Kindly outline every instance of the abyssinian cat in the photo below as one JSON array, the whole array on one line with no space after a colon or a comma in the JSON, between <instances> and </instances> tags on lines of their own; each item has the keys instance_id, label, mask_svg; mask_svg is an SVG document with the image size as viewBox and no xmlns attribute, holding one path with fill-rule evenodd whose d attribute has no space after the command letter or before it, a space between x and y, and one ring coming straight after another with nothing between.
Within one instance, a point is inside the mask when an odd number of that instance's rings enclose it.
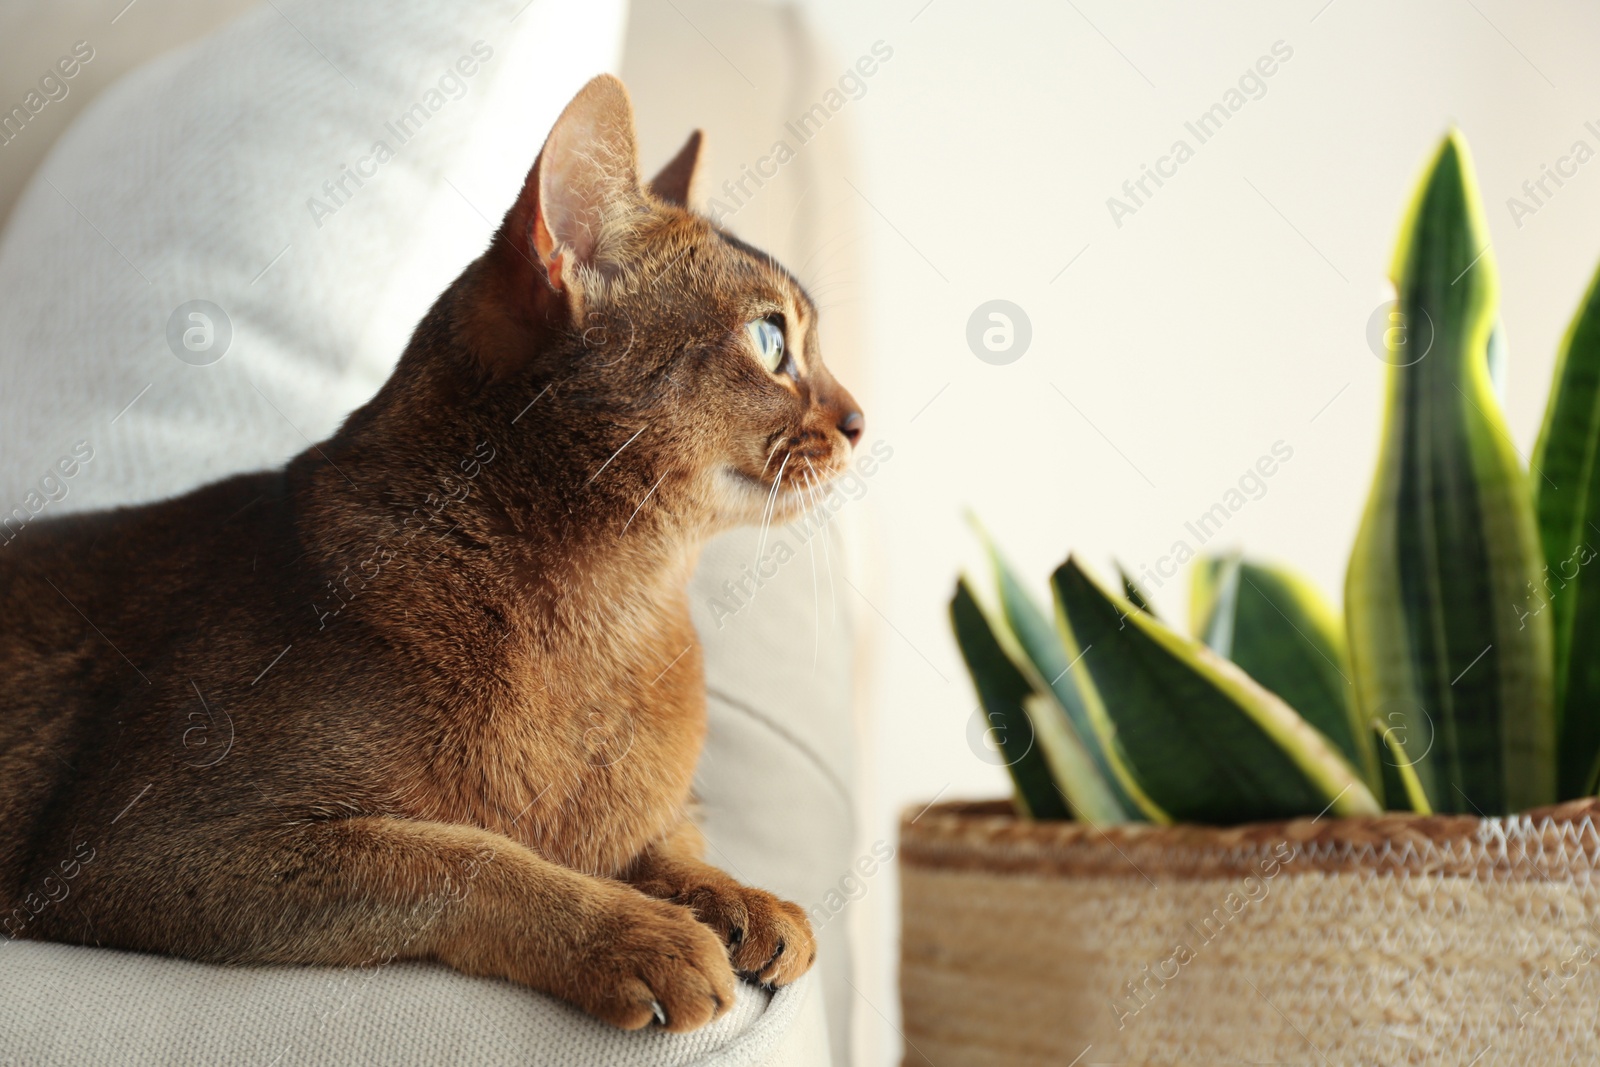
<instances>
[{"instance_id":1,"label":"abyssinian cat","mask_svg":"<svg viewBox=\"0 0 1600 1067\"><path fill-rule=\"evenodd\" d=\"M638 179L631 107L620 81L597 77L562 113L493 242L425 315L387 384L332 437L273 472L231 478L166 502L33 524L0 554L0 918L8 935L167 953L207 961L352 965L420 958L546 990L618 1026L693 1030L731 1006L736 974L778 986L812 965L816 945L802 909L706 865L686 805L706 723L701 659L685 592L701 543L731 525L793 517L811 491L845 468L864 418L820 359L815 306L779 264L687 209L699 135L646 187Z\"/></svg>"}]
</instances>

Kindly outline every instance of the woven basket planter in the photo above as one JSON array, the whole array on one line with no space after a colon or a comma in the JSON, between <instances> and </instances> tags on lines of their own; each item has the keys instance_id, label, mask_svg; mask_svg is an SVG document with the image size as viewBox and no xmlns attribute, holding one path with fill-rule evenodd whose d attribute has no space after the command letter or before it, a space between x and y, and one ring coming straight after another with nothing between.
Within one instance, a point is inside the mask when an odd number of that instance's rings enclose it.
<instances>
[{"instance_id":1,"label":"woven basket planter","mask_svg":"<svg viewBox=\"0 0 1600 1067\"><path fill-rule=\"evenodd\" d=\"M1076 823L1032 823L1014 818L1007 803L945 804L905 815L901 830L903 1022L907 1064L966 1065L1269 1063L1320 1064L1600 1064L1600 837L1594 825L1600 802L1585 800L1511 819L1395 815L1358 819L1308 819L1229 828L1122 826L1102 831Z\"/></svg>"}]
</instances>

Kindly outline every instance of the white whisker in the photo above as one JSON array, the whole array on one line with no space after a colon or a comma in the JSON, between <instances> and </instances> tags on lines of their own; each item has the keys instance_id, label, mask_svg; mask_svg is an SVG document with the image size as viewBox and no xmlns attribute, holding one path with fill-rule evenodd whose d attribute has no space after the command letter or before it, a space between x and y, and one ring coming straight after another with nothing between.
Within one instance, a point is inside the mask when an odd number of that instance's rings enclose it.
<instances>
[{"instance_id":1,"label":"white whisker","mask_svg":"<svg viewBox=\"0 0 1600 1067\"><path fill-rule=\"evenodd\" d=\"M825 568L829 578L831 620L837 624L837 601L831 564L831 552L829 544L831 537L831 517L826 511L821 478L807 459L807 465L810 469L816 484L817 502L817 509L824 539Z\"/></svg>"},{"instance_id":2,"label":"white whisker","mask_svg":"<svg viewBox=\"0 0 1600 1067\"><path fill-rule=\"evenodd\" d=\"M812 186L808 186L797 200L783 231L780 232L791 232L796 218L799 214L800 208L804 205L812 190Z\"/></svg>"},{"instance_id":3,"label":"white whisker","mask_svg":"<svg viewBox=\"0 0 1600 1067\"><path fill-rule=\"evenodd\" d=\"M611 455L591 477L586 484L591 484L616 457L648 428L649 424L648 422L631 437Z\"/></svg>"},{"instance_id":4,"label":"white whisker","mask_svg":"<svg viewBox=\"0 0 1600 1067\"><path fill-rule=\"evenodd\" d=\"M758 575L761 561L772 519L775 514L776 500L787 463L792 453L786 455L779 468L768 501L763 517L755 564L755 569Z\"/></svg>"},{"instance_id":5,"label":"white whisker","mask_svg":"<svg viewBox=\"0 0 1600 1067\"><path fill-rule=\"evenodd\" d=\"M779 447L783 444L785 437L780 436L774 443L772 448L762 469L761 474L764 475L765 471L770 465L770 460L775 454Z\"/></svg>"},{"instance_id":6,"label":"white whisker","mask_svg":"<svg viewBox=\"0 0 1600 1067\"><path fill-rule=\"evenodd\" d=\"M820 534L823 540L825 569L827 574L830 593L830 622L837 626L837 597L835 592L831 560L831 517L826 510L824 492L820 484L815 491L817 495L817 510L819 514Z\"/></svg>"},{"instance_id":7,"label":"white whisker","mask_svg":"<svg viewBox=\"0 0 1600 1067\"><path fill-rule=\"evenodd\" d=\"M806 542L810 559L813 595L814 633L813 663L812 668L814 673L818 663L820 649L820 604L818 598L818 578L814 547L813 543L820 530L808 537ZM803 486L803 491L810 492L810 485Z\"/></svg>"},{"instance_id":8,"label":"white whisker","mask_svg":"<svg viewBox=\"0 0 1600 1067\"><path fill-rule=\"evenodd\" d=\"M831 560L828 543L831 533L828 527L828 516L822 502L820 482L813 471L811 494L817 531L814 537L823 538L826 568L828 573L830 593L830 624L837 625L836 600L834 596Z\"/></svg>"},{"instance_id":9,"label":"white whisker","mask_svg":"<svg viewBox=\"0 0 1600 1067\"><path fill-rule=\"evenodd\" d=\"M633 520L663 481L667 475L666 471L661 476L645 495L627 521L619 535L619 539L627 530Z\"/></svg>"}]
</instances>

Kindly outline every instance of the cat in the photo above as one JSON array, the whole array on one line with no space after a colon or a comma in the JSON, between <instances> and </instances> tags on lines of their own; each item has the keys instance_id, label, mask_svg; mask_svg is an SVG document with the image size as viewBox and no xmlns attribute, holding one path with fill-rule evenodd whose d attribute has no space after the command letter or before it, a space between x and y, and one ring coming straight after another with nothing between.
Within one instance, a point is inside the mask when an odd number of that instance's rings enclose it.
<instances>
[{"instance_id":1,"label":"cat","mask_svg":"<svg viewBox=\"0 0 1600 1067\"><path fill-rule=\"evenodd\" d=\"M619 1027L692 1031L731 1007L737 975L776 988L812 966L816 943L802 909L709 866L687 805L706 724L702 660L685 593L701 544L740 523L787 521L846 466L864 427L859 406L822 363L814 304L783 267L688 208L702 141L698 131L648 187L639 180L631 103L618 79L599 76L564 109L492 242L423 317L389 380L332 435L276 471L233 477L163 503L40 521L0 553L0 920L7 935L148 951L213 962L357 965L416 958L541 989Z\"/></svg>"}]
</instances>

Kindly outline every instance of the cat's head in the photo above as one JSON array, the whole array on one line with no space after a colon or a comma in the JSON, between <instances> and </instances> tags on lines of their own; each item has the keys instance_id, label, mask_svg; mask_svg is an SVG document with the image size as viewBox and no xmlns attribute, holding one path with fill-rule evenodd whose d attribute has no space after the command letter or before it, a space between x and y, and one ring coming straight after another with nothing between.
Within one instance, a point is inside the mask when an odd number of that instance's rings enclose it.
<instances>
[{"instance_id":1,"label":"cat's head","mask_svg":"<svg viewBox=\"0 0 1600 1067\"><path fill-rule=\"evenodd\" d=\"M823 365L815 306L796 279L769 256L743 243L687 207L702 143L698 132L648 185L639 178L631 105L620 81L604 75L591 81L562 113L490 249L441 301L450 321L418 330L448 329L471 364L468 409L486 437L513 442L494 477L503 495L518 477L536 481L572 508L601 507L594 522L613 522L624 508L630 521L654 520L701 532L794 515L818 499L817 490L845 470L865 424L857 403Z\"/></svg>"}]
</instances>

